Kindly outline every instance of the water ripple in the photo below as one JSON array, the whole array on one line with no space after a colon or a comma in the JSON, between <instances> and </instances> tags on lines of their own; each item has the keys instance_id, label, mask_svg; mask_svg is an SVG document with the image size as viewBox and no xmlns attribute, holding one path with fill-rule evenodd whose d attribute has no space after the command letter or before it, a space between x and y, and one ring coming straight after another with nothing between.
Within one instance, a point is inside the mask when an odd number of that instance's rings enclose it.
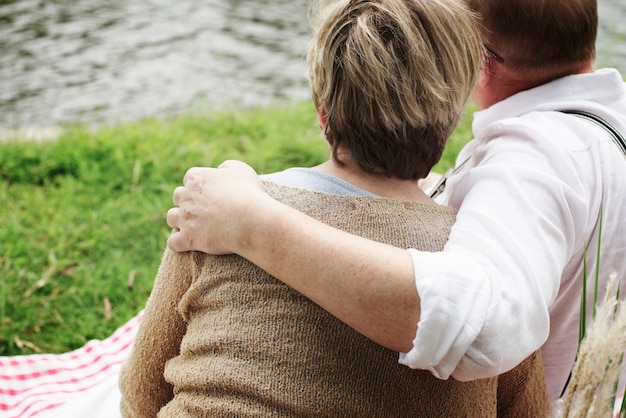
<instances>
[{"instance_id":1,"label":"water ripple","mask_svg":"<svg viewBox=\"0 0 626 418\"><path fill-rule=\"evenodd\" d=\"M97 2L90 0L2 0L0 4L0 128L35 128L82 122L112 122L134 120L145 116L175 113L193 106L255 106L288 99L302 100L309 97L304 58L306 44L310 36L306 13L308 0L269 0L261 3L256 0L143 0L139 2L116 0ZM621 0L600 0L601 23L598 60L600 64L626 68L626 36L624 26L626 7Z\"/></svg>"}]
</instances>

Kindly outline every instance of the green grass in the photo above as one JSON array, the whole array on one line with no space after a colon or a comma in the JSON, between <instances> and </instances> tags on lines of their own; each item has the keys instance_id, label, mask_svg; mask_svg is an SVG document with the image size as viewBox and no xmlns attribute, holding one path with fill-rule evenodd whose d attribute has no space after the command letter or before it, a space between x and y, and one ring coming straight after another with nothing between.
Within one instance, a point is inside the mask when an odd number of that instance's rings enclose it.
<instances>
[{"instance_id":1,"label":"green grass","mask_svg":"<svg viewBox=\"0 0 626 418\"><path fill-rule=\"evenodd\" d=\"M214 166L226 159L243 159L261 173L277 171L292 166L311 166L324 161L328 153L320 135L312 105L304 103L243 111L225 111L209 115L189 114L161 120L155 119L96 129L86 126L65 128L59 140L39 143L16 141L0 143L0 320L0 355L30 354L36 352L65 352L79 347L89 340L105 338L142 308L148 296L169 231L165 217L170 206L173 189L181 183L185 171L192 166ZM437 170L442 172L451 167L460 147L471 138L469 113L452 137Z\"/></svg>"}]
</instances>

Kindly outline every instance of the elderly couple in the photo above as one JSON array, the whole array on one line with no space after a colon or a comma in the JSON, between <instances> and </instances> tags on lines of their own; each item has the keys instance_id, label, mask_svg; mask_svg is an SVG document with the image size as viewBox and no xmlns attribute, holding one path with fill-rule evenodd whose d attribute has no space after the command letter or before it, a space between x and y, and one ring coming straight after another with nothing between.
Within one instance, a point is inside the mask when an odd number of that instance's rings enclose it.
<instances>
[{"instance_id":1,"label":"elderly couple","mask_svg":"<svg viewBox=\"0 0 626 418\"><path fill-rule=\"evenodd\" d=\"M216 168L191 169L174 193L174 206L167 215L172 232L131 354L120 372L123 416L218 416L545 417L566 388L578 344L579 301L584 271L605 281L613 270L626 286L626 160L605 128L566 111L585 111L626 133L626 90L621 75L614 69L594 70L597 5L595 0L339 0L320 6L308 52L309 78L319 124L330 149L330 160L316 167L291 169L258 177L245 163L229 161ZM434 200L417 186L437 162L470 97L480 109L473 122L474 139L459 154L459 167L446 181L444 190Z\"/></svg>"}]
</instances>

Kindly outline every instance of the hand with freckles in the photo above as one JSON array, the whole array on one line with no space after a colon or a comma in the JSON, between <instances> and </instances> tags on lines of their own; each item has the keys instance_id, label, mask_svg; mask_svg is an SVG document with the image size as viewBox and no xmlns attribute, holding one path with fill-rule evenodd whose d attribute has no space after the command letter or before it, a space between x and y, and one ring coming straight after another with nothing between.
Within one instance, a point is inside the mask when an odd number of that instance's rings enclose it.
<instances>
[{"instance_id":1,"label":"hand with freckles","mask_svg":"<svg viewBox=\"0 0 626 418\"><path fill-rule=\"evenodd\" d=\"M175 189L173 195L174 207L167 212L167 224L174 229L167 242L168 247L174 251L181 252L194 250L212 254L224 254L237 253L245 236L245 231L251 227L246 221L254 219L264 201L274 201L264 192L262 184L255 171L248 165L239 161L230 160L224 162L217 168L190 168L183 179L183 185Z\"/></svg>"}]
</instances>

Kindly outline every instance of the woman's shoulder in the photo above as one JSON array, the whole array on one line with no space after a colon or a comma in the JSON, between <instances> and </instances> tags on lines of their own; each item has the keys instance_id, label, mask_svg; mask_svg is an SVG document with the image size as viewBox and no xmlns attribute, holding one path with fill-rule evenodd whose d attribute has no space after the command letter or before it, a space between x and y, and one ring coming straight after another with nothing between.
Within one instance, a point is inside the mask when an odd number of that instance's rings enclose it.
<instances>
[{"instance_id":1,"label":"woman's shoulder","mask_svg":"<svg viewBox=\"0 0 626 418\"><path fill-rule=\"evenodd\" d=\"M443 248L456 217L456 209L440 205L428 205L412 201L368 196L354 196L338 195L286 186L266 181L264 185L267 193L277 200L318 220L336 228L377 241L405 248L412 248L433 251Z\"/></svg>"}]
</instances>

